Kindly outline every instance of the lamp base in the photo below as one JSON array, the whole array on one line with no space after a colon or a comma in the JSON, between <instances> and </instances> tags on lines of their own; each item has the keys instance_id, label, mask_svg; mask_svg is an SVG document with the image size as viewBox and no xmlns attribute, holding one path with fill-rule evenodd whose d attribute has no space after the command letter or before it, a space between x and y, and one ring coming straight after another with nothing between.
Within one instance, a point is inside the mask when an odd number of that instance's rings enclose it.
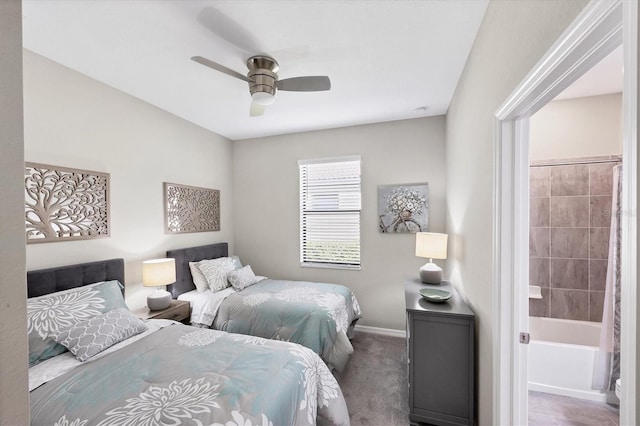
<instances>
[{"instance_id":1,"label":"lamp base","mask_svg":"<svg viewBox=\"0 0 640 426\"><path fill-rule=\"evenodd\" d=\"M442 269L438 266L432 262L428 262L420 268L419 273L421 281L426 284L440 284L442 280Z\"/></svg>"},{"instance_id":2,"label":"lamp base","mask_svg":"<svg viewBox=\"0 0 640 426\"><path fill-rule=\"evenodd\" d=\"M171 304L172 297L170 292L164 290L158 289L153 292L147 297L147 304L148 308L152 311L162 310L168 308Z\"/></svg>"}]
</instances>

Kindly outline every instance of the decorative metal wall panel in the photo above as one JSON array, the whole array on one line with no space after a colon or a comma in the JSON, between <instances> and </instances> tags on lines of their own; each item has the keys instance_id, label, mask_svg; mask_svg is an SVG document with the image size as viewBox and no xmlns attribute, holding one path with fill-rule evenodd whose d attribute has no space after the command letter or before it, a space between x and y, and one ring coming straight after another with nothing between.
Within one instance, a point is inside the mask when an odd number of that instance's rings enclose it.
<instances>
[{"instance_id":1,"label":"decorative metal wall panel","mask_svg":"<svg viewBox=\"0 0 640 426\"><path fill-rule=\"evenodd\" d=\"M195 187L164 182L165 203L165 233L182 233L216 231L220 230L220 190Z\"/></svg>"},{"instance_id":2,"label":"decorative metal wall panel","mask_svg":"<svg viewBox=\"0 0 640 426\"><path fill-rule=\"evenodd\" d=\"M109 174L105 173L27 162L25 166L25 218L27 243L35 243L102 238L110 236L109 203Z\"/></svg>"}]
</instances>

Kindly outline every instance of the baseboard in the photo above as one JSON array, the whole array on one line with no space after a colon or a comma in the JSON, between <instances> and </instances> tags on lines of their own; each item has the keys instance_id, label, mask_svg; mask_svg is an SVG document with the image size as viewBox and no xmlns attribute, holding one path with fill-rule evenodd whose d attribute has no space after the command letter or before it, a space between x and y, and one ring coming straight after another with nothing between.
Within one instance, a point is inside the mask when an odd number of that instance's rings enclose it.
<instances>
[{"instance_id":1,"label":"baseboard","mask_svg":"<svg viewBox=\"0 0 640 426\"><path fill-rule=\"evenodd\" d=\"M360 325L355 325L355 332L361 332L377 334L389 336L396 337L406 338L406 330L400 330L383 328L375 327Z\"/></svg>"},{"instance_id":2,"label":"baseboard","mask_svg":"<svg viewBox=\"0 0 640 426\"><path fill-rule=\"evenodd\" d=\"M600 402L607 402L607 397L606 393L595 391L589 391L572 389L549 385L532 382L528 382L528 388L529 390L564 396L581 399Z\"/></svg>"}]
</instances>

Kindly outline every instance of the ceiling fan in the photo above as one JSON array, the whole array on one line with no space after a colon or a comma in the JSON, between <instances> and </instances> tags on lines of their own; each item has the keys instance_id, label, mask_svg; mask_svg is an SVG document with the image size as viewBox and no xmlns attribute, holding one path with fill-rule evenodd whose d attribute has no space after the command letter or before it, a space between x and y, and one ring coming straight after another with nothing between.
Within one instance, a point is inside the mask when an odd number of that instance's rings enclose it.
<instances>
[{"instance_id":1,"label":"ceiling fan","mask_svg":"<svg viewBox=\"0 0 640 426\"><path fill-rule=\"evenodd\" d=\"M307 76L290 78L278 80L279 65L275 59L263 55L251 56L247 61L248 72L246 76L215 62L200 56L190 58L194 61L218 71L239 79L248 82L252 101L250 109L250 116L258 116L263 114L267 106L274 102L277 90L306 92L331 90L331 83L328 76Z\"/></svg>"}]
</instances>

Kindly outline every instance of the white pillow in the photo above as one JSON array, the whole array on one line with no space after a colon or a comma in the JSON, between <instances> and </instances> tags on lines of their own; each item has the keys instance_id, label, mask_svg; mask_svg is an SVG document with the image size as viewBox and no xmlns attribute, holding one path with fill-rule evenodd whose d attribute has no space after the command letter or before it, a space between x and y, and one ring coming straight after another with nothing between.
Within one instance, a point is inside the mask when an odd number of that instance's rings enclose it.
<instances>
[{"instance_id":1,"label":"white pillow","mask_svg":"<svg viewBox=\"0 0 640 426\"><path fill-rule=\"evenodd\" d=\"M234 263L235 266L234 266L236 270L241 268L243 267L242 263L237 255L233 255L232 257L231 255L231 259L233 259Z\"/></svg>"},{"instance_id":2,"label":"white pillow","mask_svg":"<svg viewBox=\"0 0 640 426\"><path fill-rule=\"evenodd\" d=\"M209 288L214 292L219 291L229 286L228 277L229 273L235 270L235 264L234 260L228 257L224 257L220 258L200 261L198 267L205 277L209 285Z\"/></svg>"},{"instance_id":3,"label":"white pillow","mask_svg":"<svg viewBox=\"0 0 640 426\"><path fill-rule=\"evenodd\" d=\"M198 292L202 292L209 289L209 285L206 278L202 272L199 268L199 262L189 262L189 266L191 271L192 278Z\"/></svg>"},{"instance_id":4,"label":"white pillow","mask_svg":"<svg viewBox=\"0 0 640 426\"><path fill-rule=\"evenodd\" d=\"M234 271L229 274L228 279L231 284L235 290L239 291L256 283L258 280L252 269L249 264L242 268Z\"/></svg>"}]
</instances>

